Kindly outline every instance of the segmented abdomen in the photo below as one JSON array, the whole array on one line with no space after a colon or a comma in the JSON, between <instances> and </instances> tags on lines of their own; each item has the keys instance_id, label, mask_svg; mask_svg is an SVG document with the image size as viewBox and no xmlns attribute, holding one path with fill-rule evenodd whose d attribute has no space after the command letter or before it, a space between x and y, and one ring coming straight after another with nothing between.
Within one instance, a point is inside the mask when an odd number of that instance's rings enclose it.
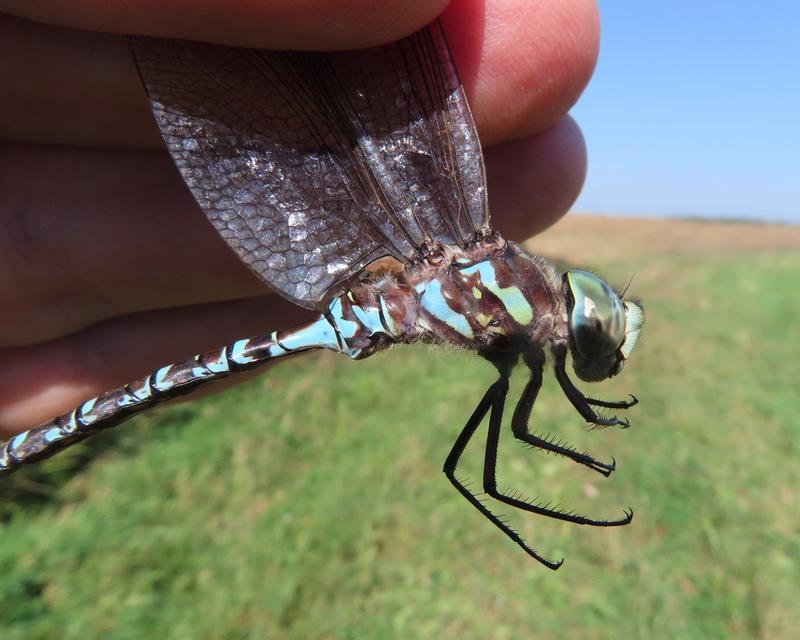
<instances>
[{"instance_id":1,"label":"segmented abdomen","mask_svg":"<svg viewBox=\"0 0 800 640\"><path fill-rule=\"evenodd\" d=\"M150 375L107 392L88 400L72 411L61 415L48 422L19 434L4 443L0 443L0 475L7 474L28 463L52 456L62 449L102 430L116 426L133 415L159 403L193 391L202 385L237 372L254 368L271 359L309 348L319 347L339 349L334 330L324 317L296 329L237 341L226 347L197 355L183 362L162 367Z\"/></svg>"}]
</instances>

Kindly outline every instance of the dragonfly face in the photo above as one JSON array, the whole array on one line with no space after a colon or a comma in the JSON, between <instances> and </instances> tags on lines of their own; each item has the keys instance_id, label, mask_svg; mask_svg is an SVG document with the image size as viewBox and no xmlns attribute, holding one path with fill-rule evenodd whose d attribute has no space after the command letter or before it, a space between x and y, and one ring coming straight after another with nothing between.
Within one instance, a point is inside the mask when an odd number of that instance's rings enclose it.
<instances>
[{"instance_id":1,"label":"dragonfly face","mask_svg":"<svg viewBox=\"0 0 800 640\"><path fill-rule=\"evenodd\" d=\"M571 270L564 275L564 288L567 300L570 343L575 373L584 381L599 381L616 375L621 371L625 361L630 355L640 335L644 319L642 307L635 302L623 301L611 287L592 273L581 270Z\"/></svg>"}]
</instances>

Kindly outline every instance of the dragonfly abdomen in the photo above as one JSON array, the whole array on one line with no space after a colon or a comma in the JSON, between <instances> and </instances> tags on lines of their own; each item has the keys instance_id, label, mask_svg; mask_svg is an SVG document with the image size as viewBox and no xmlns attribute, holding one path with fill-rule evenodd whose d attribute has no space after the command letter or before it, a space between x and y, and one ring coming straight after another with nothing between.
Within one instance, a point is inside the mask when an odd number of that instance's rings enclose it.
<instances>
[{"instance_id":1,"label":"dragonfly abdomen","mask_svg":"<svg viewBox=\"0 0 800 640\"><path fill-rule=\"evenodd\" d=\"M333 300L326 312L315 320L291 329L235 341L228 346L197 355L182 362L163 366L149 375L85 401L80 406L41 425L23 432L0 444L0 475L7 474L28 463L49 457L66 447L103 430L116 426L132 416L157 404L191 392L199 387L238 372L250 370L270 360L306 350L322 348L345 354L354 359L362 358L402 338L405 324L390 293L384 298L376 293L371 298L371 304L358 305L350 292Z\"/></svg>"}]
</instances>

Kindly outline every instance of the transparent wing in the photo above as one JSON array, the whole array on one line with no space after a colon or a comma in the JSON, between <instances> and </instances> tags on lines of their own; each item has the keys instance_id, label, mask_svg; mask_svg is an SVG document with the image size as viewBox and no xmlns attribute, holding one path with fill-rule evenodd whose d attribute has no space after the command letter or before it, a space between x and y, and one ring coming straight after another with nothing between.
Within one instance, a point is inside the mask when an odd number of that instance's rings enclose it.
<instances>
[{"instance_id":1,"label":"transparent wing","mask_svg":"<svg viewBox=\"0 0 800 640\"><path fill-rule=\"evenodd\" d=\"M219 233L239 255L267 284L294 302L310 308L324 303L371 261L387 254L407 262L417 259L430 241L463 245L488 223L482 154L472 118L439 24L435 24L401 41L373 49L331 53L277 52L165 39L131 37L131 47L164 140L190 190Z\"/></svg>"}]
</instances>

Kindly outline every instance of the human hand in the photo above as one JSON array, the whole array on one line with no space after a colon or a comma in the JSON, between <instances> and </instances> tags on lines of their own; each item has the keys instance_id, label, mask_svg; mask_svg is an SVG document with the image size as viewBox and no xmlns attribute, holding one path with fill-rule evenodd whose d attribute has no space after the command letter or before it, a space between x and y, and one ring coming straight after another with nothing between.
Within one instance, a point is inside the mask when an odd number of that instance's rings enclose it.
<instances>
[{"instance_id":1,"label":"human hand","mask_svg":"<svg viewBox=\"0 0 800 640\"><path fill-rule=\"evenodd\" d=\"M266 287L244 267L212 229L188 193L164 149L123 36L99 32L134 33L211 40L242 46L326 49L368 46L396 39L430 22L447 2L365 3L351 0L287 3L276 0L237 4L235 13L222 1L197 4L173 0L159 3L157 13L146 3L116 3L99 0L82 0L79 13L74 2L0 0L0 11L44 21L38 23L0 14L0 76L3 80L3 105L0 115L0 387L0 437L30 427L71 408L87 398L131 380L165 364L240 338L290 326L308 313L266 291ZM565 212L579 192L585 171L585 151L579 130L566 114L592 73L599 35L596 12L591 0L455 0L442 18L485 147L492 222L507 237L523 239L545 228Z\"/></svg>"}]
</instances>

